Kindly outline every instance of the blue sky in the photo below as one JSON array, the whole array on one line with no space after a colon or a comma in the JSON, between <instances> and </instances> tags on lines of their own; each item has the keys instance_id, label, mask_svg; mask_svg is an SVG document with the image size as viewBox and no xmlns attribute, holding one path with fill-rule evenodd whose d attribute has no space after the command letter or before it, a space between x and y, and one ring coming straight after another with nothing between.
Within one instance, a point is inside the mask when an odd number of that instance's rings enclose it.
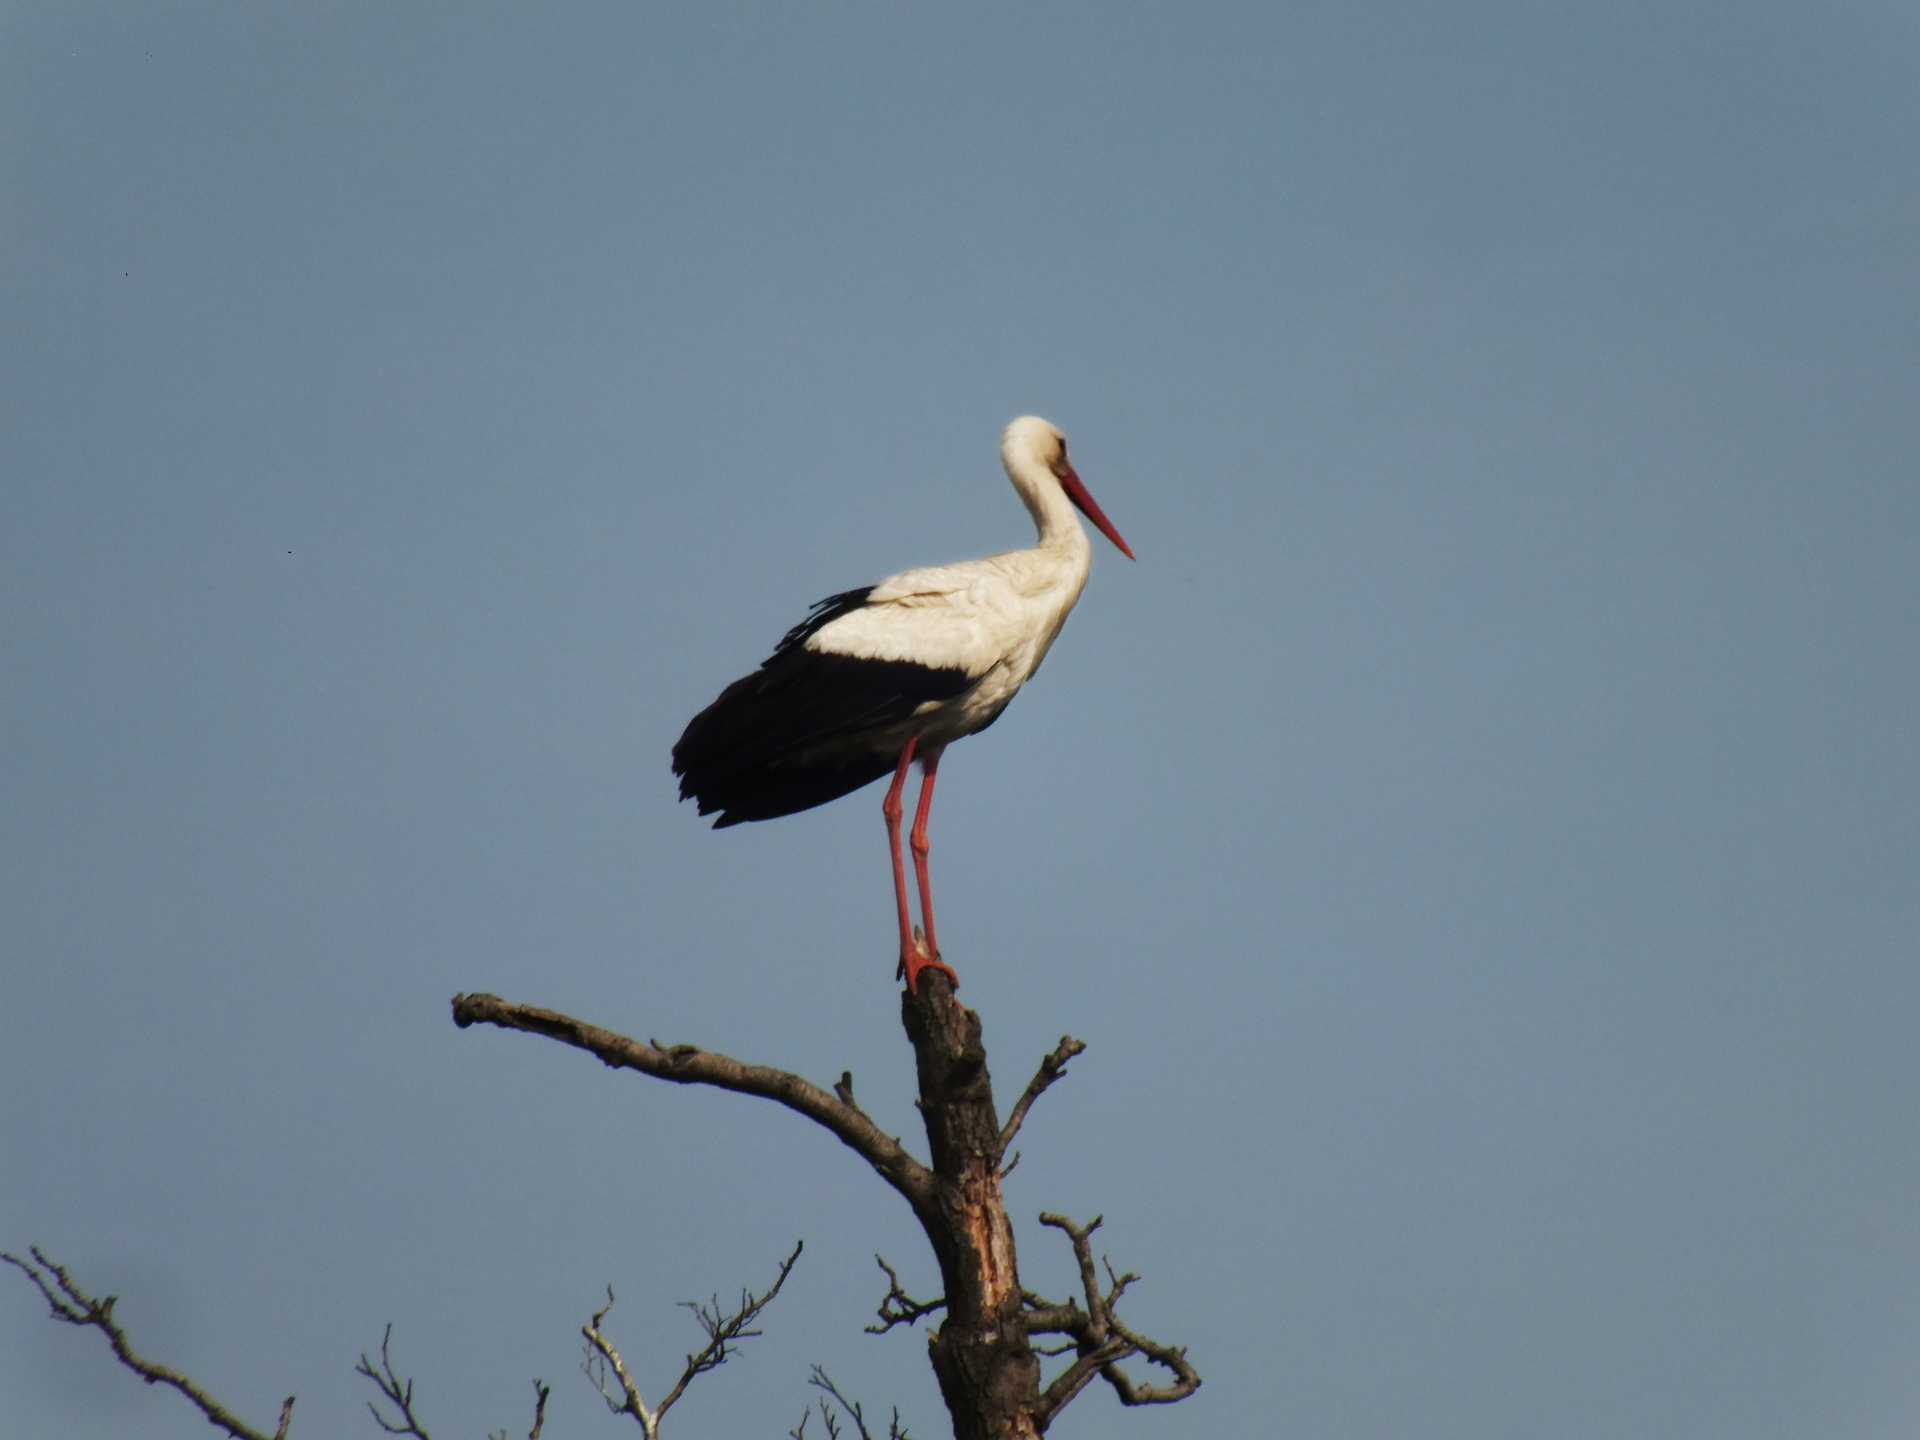
<instances>
[{"instance_id":1,"label":"blue sky","mask_svg":"<svg viewBox=\"0 0 1920 1440\"><path fill-rule=\"evenodd\" d=\"M136 1339L265 1424L295 1391L295 1437L373 1432L351 1364L389 1321L436 1435L526 1427L532 1375L554 1383L549 1436L618 1433L577 1371L578 1327L613 1282L612 1332L657 1388L690 1343L676 1300L764 1281L797 1236L809 1249L754 1348L683 1401L675 1434L783 1434L814 1362L925 1438L945 1421L917 1338L866 1336L882 1251L922 1290L935 1274L901 1204L832 1140L769 1106L642 1083L527 1037L455 1032L448 997L480 989L831 1079L846 1068L882 1124L914 1137L877 790L792 819L713 834L675 801L667 754L683 723L821 597L900 569L1028 543L994 445L1014 414L1050 417L1140 563L1107 550L1047 666L994 730L950 752L933 825L941 930L1009 1098L1063 1031L1091 1046L1030 1122L1011 1192L1029 1285L1065 1294L1069 1258L1036 1212L1102 1213L1136 1327L1189 1346L1207 1385L1188 1405L1141 1415L1089 1393L1053 1434L1616 1440L1908 1436L1920 1407L1919 678L1920 26L1909 6L1266 6L14 6L0 20L0 1243L44 1245L120 1305ZM117 1370L96 1337L54 1328L19 1283L0 1288L0 1433L170 1440L205 1422Z\"/></svg>"}]
</instances>

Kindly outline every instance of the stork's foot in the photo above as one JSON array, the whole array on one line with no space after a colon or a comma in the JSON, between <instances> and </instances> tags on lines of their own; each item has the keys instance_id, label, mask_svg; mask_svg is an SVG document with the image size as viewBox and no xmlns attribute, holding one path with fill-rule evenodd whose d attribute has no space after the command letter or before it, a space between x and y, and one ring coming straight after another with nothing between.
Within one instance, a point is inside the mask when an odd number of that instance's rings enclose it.
<instances>
[{"instance_id":1,"label":"stork's foot","mask_svg":"<svg viewBox=\"0 0 1920 1440\"><path fill-rule=\"evenodd\" d=\"M903 948L895 979L904 978L909 992L917 995L917 980L922 971L929 969L938 970L947 976L953 988L957 990L959 983L957 973L939 958L937 953L927 954L923 940L916 934L916 944L910 948Z\"/></svg>"}]
</instances>

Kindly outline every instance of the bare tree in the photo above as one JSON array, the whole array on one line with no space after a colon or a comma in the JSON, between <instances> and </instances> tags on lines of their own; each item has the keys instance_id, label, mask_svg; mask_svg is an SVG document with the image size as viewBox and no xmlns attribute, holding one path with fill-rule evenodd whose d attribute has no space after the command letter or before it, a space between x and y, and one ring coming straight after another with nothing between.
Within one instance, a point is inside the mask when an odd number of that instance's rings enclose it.
<instances>
[{"instance_id":1,"label":"bare tree","mask_svg":"<svg viewBox=\"0 0 1920 1440\"><path fill-rule=\"evenodd\" d=\"M776 1101L818 1123L862 1157L913 1208L940 1267L945 1293L927 1301L910 1296L885 1258L875 1257L889 1282L870 1332L879 1334L944 1311L944 1320L928 1337L929 1355L958 1440L1035 1440L1094 1379L1104 1380L1124 1406L1170 1403L1189 1397L1202 1382L1182 1349L1147 1338L1120 1321L1115 1308L1137 1277L1096 1261L1091 1241L1101 1219L1082 1226L1061 1215L1041 1213L1041 1223L1067 1236L1081 1278L1081 1294L1058 1304L1022 1287L1001 1184L1018 1159L1007 1152L1035 1103L1085 1047L1067 1036L1042 1061L1003 1124L997 1118L978 1015L958 1004L946 975L928 970L917 991L902 993L902 1020L913 1047L930 1160L924 1164L859 1108L848 1072L829 1090L789 1072L743 1062L693 1046L643 1043L555 1012L480 994L454 997L454 1020L463 1028L480 1023L547 1036L594 1055L608 1065L684 1084L704 1084ZM661 1420L694 1380L725 1363L783 1287L803 1248L797 1244L763 1295L743 1289L737 1307L685 1301L706 1336L662 1401L649 1409L629 1366L604 1329L614 1295L583 1326L586 1372L614 1414L632 1415L646 1440L659 1440ZM273 1436L247 1425L189 1377L136 1354L114 1315L115 1296L96 1301L36 1247L30 1261L0 1256L32 1279L58 1321L101 1330L120 1362L148 1382L171 1385L235 1440L287 1440L294 1400L288 1396ZM389 1325L377 1361L363 1352L356 1369L380 1394L368 1407L385 1433L431 1440L414 1405L413 1384L393 1367ZM810 1384L822 1393L789 1435L804 1440L808 1417L818 1413L828 1440L838 1440L847 1427L873 1440L864 1413L816 1366ZM1122 1368L1136 1356L1167 1371L1166 1383L1145 1383ZM537 1379L532 1440L540 1440L549 1388ZM1042 1357L1061 1357L1066 1363L1043 1385ZM888 1440L908 1440L896 1410L888 1427Z\"/></svg>"},{"instance_id":2,"label":"bare tree","mask_svg":"<svg viewBox=\"0 0 1920 1440\"><path fill-rule=\"evenodd\" d=\"M1044 1059L1003 1126L997 1118L978 1014L958 1004L946 975L928 970L916 992L902 992L903 1024L915 1050L919 1095L932 1163L921 1163L856 1104L849 1072L830 1091L794 1074L682 1044L643 1043L565 1015L483 994L455 996L452 1013L458 1026L485 1024L542 1035L591 1053L607 1065L685 1084L703 1084L775 1101L818 1123L861 1156L911 1206L939 1262L945 1293L933 1301L912 1300L883 1259L890 1287L879 1308L879 1333L943 1309L946 1318L928 1340L930 1357L958 1440L1022 1440L1039 1435L1094 1378L1103 1379L1125 1406L1169 1403L1189 1397L1202 1382L1182 1349L1141 1336L1119 1320L1114 1309L1136 1275L1111 1273L1103 1290L1090 1241L1099 1219L1083 1227L1049 1213L1041 1221L1067 1235L1080 1270L1083 1294L1058 1305L1022 1288L1002 1192L1008 1148L1035 1102L1085 1046L1067 1037ZM1168 1371L1168 1383L1147 1384L1128 1376L1121 1362L1138 1356ZM1043 1388L1042 1353L1074 1356ZM1059 1344L1036 1351L1034 1336L1064 1337ZM855 1410L841 1406L865 1434Z\"/></svg>"}]
</instances>

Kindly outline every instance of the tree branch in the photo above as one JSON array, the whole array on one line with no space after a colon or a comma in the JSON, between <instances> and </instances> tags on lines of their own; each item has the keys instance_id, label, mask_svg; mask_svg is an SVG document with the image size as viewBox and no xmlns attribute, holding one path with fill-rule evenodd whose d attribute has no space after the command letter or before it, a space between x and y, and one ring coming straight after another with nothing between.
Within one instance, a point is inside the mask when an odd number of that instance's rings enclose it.
<instances>
[{"instance_id":1,"label":"tree branch","mask_svg":"<svg viewBox=\"0 0 1920 1440\"><path fill-rule=\"evenodd\" d=\"M755 1297L743 1287L739 1309L731 1315L723 1315L716 1295L710 1309L694 1301L682 1302L683 1307L692 1310L708 1337L708 1344L696 1354L688 1355L686 1368L673 1389L661 1403L658 1413L663 1414L679 1398L694 1377L721 1366L736 1348L740 1339L761 1335L760 1330L747 1328L779 1293L803 1250L804 1241L797 1241L795 1249L781 1264L775 1284L761 1296Z\"/></svg>"},{"instance_id":2,"label":"tree branch","mask_svg":"<svg viewBox=\"0 0 1920 1440\"><path fill-rule=\"evenodd\" d=\"M676 1384L659 1405L649 1411L618 1350L602 1332L602 1322L614 1303L614 1292L609 1285L607 1305L596 1311L581 1332L589 1345L584 1370L615 1414L630 1414L637 1420L648 1440L657 1440L659 1422L697 1376L719 1367L737 1350L739 1341L763 1333L750 1326L779 1293L802 1252L805 1242L797 1242L794 1251L782 1262L774 1285L760 1297L743 1288L739 1308L730 1314L722 1310L716 1295L709 1307L694 1301L681 1302L694 1313L708 1339L702 1350L686 1356L686 1366ZM610 1369L621 1387L618 1399L605 1387L606 1372Z\"/></svg>"},{"instance_id":3,"label":"tree branch","mask_svg":"<svg viewBox=\"0 0 1920 1440\"><path fill-rule=\"evenodd\" d=\"M1112 1386L1122 1403L1129 1406L1174 1403L1192 1394L1201 1385L1201 1377L1187 1360L1185 1347L1167 1346L1138 1335L1115 1318L1111 1322L1114 1334L1132 1346L1134 1350L1170 1370L1175 1378L1173 1384L1164 1386L1136 1384L1113 1362L1102 1367L1101 1374Z\"/></svg>"},{"instance_id":4,"label":"tree branch","mask_svg":"<svg viewBox=\"0 0 1920 1440\"><path fill-rule=\"evenodd\" d=\"M850 1401L840 1392L822 1367L816 1364L812 1368L809 1385L822 1391L840 1406L852 1419L861 1440L873 1440L859 1402ZM821 1399L818 1406L829 1440L839 1440L840 1426L835 1411L826 1399ZM895 1406L888 1426L887 1440L912 1440L907 1431L901 1426L899 1412ZM805 1412L798 1426L789 1433L790 1440L805 1440L804 1429L811 1412Z\"/></svg>"},{"instance_id":5,"label":"tree branch","mask_svg":"<svg viewBox=\"0 0 1920 1440\"><path fill-rule=\"evenodd\" d=\"M614 1414L632 1414L649 1440L653 1440L657 1427L657 1413L646 1410L638 1387L632 1379L618 1350L601 1333L600 1326L616 1300L610 1284L607 1288L607 1304L594 1314L582 1332L590 1347L584 1367L589 1379L599 1391ZM607 1391L604 1375L609 1367L620 1384L622 1393L618 1400Z\"/></svg>"},{"instance_id":6,"label":"tree branch","mask_svg":"<svg viewBox=\"0 0 1920 1440\"><path fill-rule=\"evenodd\" d=\"M383 1395L397 1410L401 1418L399 1423L390 1423L381 1412L375 1402L369 1401L368 1408L382 1430L390 1434L411 1436L418 1440L431 1440L411 1410L412 1381L398 1376L390 1363L389 1348L392 1325L388 1324L383 1335L380 1367L377 1371L364 1351L354 1371L372 1381Z\"/></svg>"},{"instance_id":7,"label":"tree branch","mask_svg":"<svg viewBox=\"0 0 1920 1440\"><path fill-rule=\"evenodd\" d=\"M1091 1248L1091 1235L1103 1222L1099 1216L1083 1228L1062 1215L1041 1213L1041 1223L1062 1230L1071 1240L1087 1305L1083 1311L1076 1299L1056 1305L1028 1291L1021 1292L1029 1334L1061 1333L1071 1337L1078 1357L1043 1391L1036 1417L1043 1429L1096 1375L1108 1381L1124 1406L1171 1403L1185 1398L1199 1388L1202 1379L1186 1359L1184 1350L1139 1336L1118 1319L1113 1308L1138 1276L1131 1273L1117 1275L1107 1266L1108 1288L1103 1292ZM1136 1383L1119 1367L1119 1362L1137 1353L1173 1372L1173 1383L1161 1386Z\"/></svg>"},{"instance_id":8,"label":"tree branch","mask_svg":"<svg viewBox=\"0 0 1920 1440\"><path fill-rule=\"evenodd\" d=\"M1089 1322L1086 1314L1074 1300L1064 1305L1056 1305L1029 1291L1022 1290L1026 1328L1029 1334L1057 1334L1076 1335L1084 1333Z\"/></svg>"},{"instance_id":9,"label":"tree branch","mask_svg":"<svg viewBox=\"0 0 1920 1440\"><path fill-rule=\"evenodd\" d=\"M532 1381L536 1392L536 1406L533 1426L526 1440L540 1440L544 1422L544 1412L551 1388L537 1378ZM499 1432L490 1433L488 1440L508 1440L507 1431L503 1427Z\"/></svg>"},{"instance_id":10,"label":"tree branch","mask_svg":"<svg viewBox=\"0 0 1920 1440\"><path fill-rule=\"evenodd\" d=\"M179 1391L197 1406L210 1423L225 1430L236 1440L286 1440L295 1398L289 1395L283 1403L277 1428L272 1437L247 1425L185 1374L137 1355L112 1312L118 1297L95 1300L80 1288L64 1267L50 1260L35 1246L30 1248L31 1263L10 1254L0 1255L0 1259L16 1267L34 1283L48 1303L54 1318L77 1326L98 1328L107 1338L118 1360L149 1384L165 1384Z\"/></svg>"},{"instance_id":11,"label":"tree branch","mask_svg":"<svg viewBox=\"0 0 1920 1440\"><path fill-rule=\"evenodd\" d=\"M681 1084L703 1084L776 1101L821 1125L864 1159L923 1216L931 1213L935 1188L934 1175L852 1103L850 1079L843 1077L845 1098L787 1071L746 1063L690 1045L662 1046L655 1042L645 1044L553 1011L509 1002L488 993L453 997L453 1019L463 1029L478 1022L546 1036L591 1053L611 1068L626 1068Z\"/></svg>"},{"instance_id":12,"label":"tree branch","mask_svg":"<svg viewBox=\"0 0 1920 1440\"><path fill-rule=\"evenodd\" d=\"M1020 1128L1029 1109L1042 1093L1064 1074L1066 1063L1086 1049L1085 1043L1064 1035L1056 1049L1043 1059L1038 1070L1014 1106L1000 1134L995 1163L1002 1157Z\"/></svg>"},{"instance_id":13,"label":"tree branch","mask_svg":"<svg viewBox=\"0 0 1920 1440\"><path fill-rule=\"evenodd\" d=\"M880 1324L863 1327L866 1334L885 1334L896 1325L910 1323L937 1310L945 1308L946 1303L944 1297L923 1303L912 1299L901 1287L897 1274L884 1258L876 1255L876 1261L889 1278L890 1286L877 1311Z\"/></svg>"},{"instance_id":14,"label":"tree branch","mask_svg":"<svg viewBox=\"0 0 1920 1440\"><path fill-rule=\"evenodd\" d=\"M1102 1225L1104 1217L1098 1215L1084 1227L1077 1226L1067 1217L1042 1211L1039 1217L1041 1224L1060 1229L1069 1236L1078 1263L1088 1310L1099 1334L1103 1335L1111 1318L1111 1304L1137 1276L1129 1275L1116 1281L1112 1297L1103 1296L1100 1290L1098 1274L1092 1258L1090 1240L1092 1233Z\"/></svg>"}]
</instances>

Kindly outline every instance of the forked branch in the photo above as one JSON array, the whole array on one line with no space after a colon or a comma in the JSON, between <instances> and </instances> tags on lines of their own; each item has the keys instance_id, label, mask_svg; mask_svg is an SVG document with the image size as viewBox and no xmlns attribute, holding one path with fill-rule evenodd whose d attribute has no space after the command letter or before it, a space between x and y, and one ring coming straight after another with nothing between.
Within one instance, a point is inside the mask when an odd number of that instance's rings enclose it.
<instances>
[{"instance_id":1,"label":"forked branch","mask_svg":"<svg viewBox=\"0 0 1920 1440\"><path fill-rule=\"evenodd\" d=\"M798 1241L794 1250L781 1264L775 1283L759 1297L743 1288L738 1308L724 1312L716 1295L709 1306L692 1300L681 1304L694 1313L708 1339L705 1347L686 1356L686 1366L674 1387L655 1408L646 1407L640 1390L618 1349L605 1335L602 1325L616 1298L610 1285L606 1303L581 1330L587 1344L583 1368L614 1414L630 1414L641 1427L646 1440L658 1440L660 1421L697 1376L722 1366L743 1339L762 1334L752 1326L759 1315L779 1293L804 1248ZM618 1385L618 1394L608 1385L609 1374Z\"/></svg>"},{"instance_id":2,"label":"forked branch","mask_svg":"<svg viewBox=\"0 0 1920 1440\"><path fill-rule=\"evenodd\" d=\"M837 1402L841 1411L852 1420L860 1440L875 1440L864 1418L863 1408L859 1402L847 1400L821 1366L816 1364L812 1368L809 1384L826 1395L817 1404L828 1440L840 1440L842 1429L840 1418L832 1402ZM887 1431L887 1440L913 1440L901 1424L899 1410L894 1407ZM813 1410L804 1411L799 1424L789 1432L789 1440L806 1440L805 1430Z\"/></svg>"},{"instance_id":3,"label":"forked branch","mask_svg":"<svg viewBox=\"0 0 1920 1440\"><path fill-rule=\"evenodd\" d=\"M945 1308L945 1298L939 1298L924 1302L915 1300L902 1289L897 1273L883 1257L875 1255L876 1261L886 1274L890 1283L888 1292L879 1304L877 1312L880 1323L864 1327L866 1334L885 1334L896 1325L907 1324L935 1311Z\"/></svg>"},{"instance_id":4,"label":"forked branch","mask_svg":"<svg viewBox=\"0 0 1920 1440\"><path fill-rule=\"evenodd\" d=\"M1198 1388L1202 1379L1187 1360L1184 1349L1166 1345L1135 1333L1116 1317L1115 1306L1138 1276L1130 1272L1116 1276L1107 1264L1107 1287L1103 1290L1091 1248L1091 1235L1103 1222L1099 1216L1084 1227L1059 1214L1041 1213L1041 1223L1059 1229L1069 1237L1079 1269L1086 1305L1083 1310L1077 1298L1057 1305L1029 1291L1022 1291L1028 1334L1060 1334L1069 1337L1076 1358L1042 1393L1036 1417L1043 1429L1096 1375L1109 1383L1124 1406L1170 1403L1186 1398ZM1120 1362L1136 1354L1168 1369L1174 1378L1169 1385L1137 1383L1120 1368Z\"/></svg>"},{"instance_id":5,"label":"forked branch","mask_svg":"<svg viewBox=\"0 0 1920 1440\"><path fill-rule=\"evenodd\" d=\"M354 1371L373 1382L383 1396L397 1411L399 1420L390 1422L374 1401L367 1402L369 1410L382 1430L390 1434L411 1436L418 1440L431 1440L414 1413L411 1405L413 1386L410 1378L402 1379L391 1365L389 1349L392 1326L389 1322L383 1334L380 1363L377 1370L364 1351Z\"/></svg>"},{"instance_id":6,"label":"forked branch","mask_svg":"<svg viewBox=\"0 0 1920 1440\"><path fill-rule=\"evenodd\" d=\"M118 1360L149 1384L164 1384L178 1391L199 1408L208 1421L238 1440L287 1440L294 1397L284 1399L276 1431L271 1436L246 1424L187 1375L145 1358L133 1350L124 1330L114 1316L115 1295L98 1301L85 1293L63 1266L51 1261L35 1246L30 1248L30 1262L7 1253L0 1258L18 1269L34 1283L49 1304L53 1317L66 1323L99 1329L107 1338Z\"/></svg>"}]
</instances>

